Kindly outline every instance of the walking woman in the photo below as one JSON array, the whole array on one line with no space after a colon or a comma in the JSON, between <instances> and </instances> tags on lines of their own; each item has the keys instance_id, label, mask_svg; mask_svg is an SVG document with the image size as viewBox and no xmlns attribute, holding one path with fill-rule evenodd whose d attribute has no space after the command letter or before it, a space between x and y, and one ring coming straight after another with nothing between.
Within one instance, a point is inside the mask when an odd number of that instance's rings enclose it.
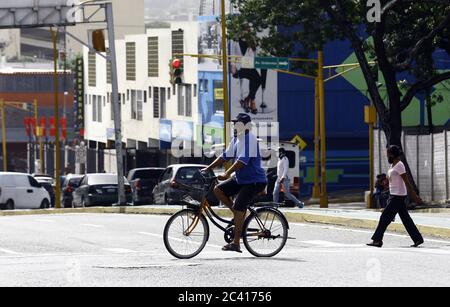
<instances>
[{"instance_id":1,"label":"walking woman","mask_svg":"<svg viewBox=\"0 0 450 307\"><path fill-rule=\"evenodd\" d=\"M418 204L424 203L414 190L407 176L405 166L401 160L402 152L400 147L393 145L388 148L387 155L391 167L388 173L390 193L390 197L387 206L381 216L377 230L372 238L373 242L366 245L381 248L383 245L383 237L388 227L398 213L407 231L415 244L410 247L418 247L424 243L424 240L409 214L407 207L406 200L408 193L407 187L408 188L413 198Z\"/></svg>"}]
</instances>

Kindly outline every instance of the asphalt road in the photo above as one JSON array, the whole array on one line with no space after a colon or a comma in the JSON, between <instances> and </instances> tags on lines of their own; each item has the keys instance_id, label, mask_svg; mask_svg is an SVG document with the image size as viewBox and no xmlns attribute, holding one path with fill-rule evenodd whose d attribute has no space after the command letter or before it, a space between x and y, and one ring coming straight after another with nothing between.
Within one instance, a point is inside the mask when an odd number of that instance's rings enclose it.
<instances>
[{"instance_id":1,"label":"asphalt road","mask_svg":"<svg viewBox=\"0 0 450 307\"><path fill-rule=\"evenodd\" d=\"M222 252L220 248L224 243L222 234L214 229L212 236L205 250L197 258L189 260L176 260L166 251L162 241L162 232L168 216L101 214L69 214L65 215L0 217L0 286L188 286L233 286L237 287L246 286L290 286L450 286L450 242L429 238L422 249L410 249L411 240L405 236L390 234L385 239L385 249L375 249L364 246L370 239L371 233L367 231L309 224L291 224L290 239L282 253L272 259L256 259L247 252L240 254Z\"/></svg>"}]
</instances>

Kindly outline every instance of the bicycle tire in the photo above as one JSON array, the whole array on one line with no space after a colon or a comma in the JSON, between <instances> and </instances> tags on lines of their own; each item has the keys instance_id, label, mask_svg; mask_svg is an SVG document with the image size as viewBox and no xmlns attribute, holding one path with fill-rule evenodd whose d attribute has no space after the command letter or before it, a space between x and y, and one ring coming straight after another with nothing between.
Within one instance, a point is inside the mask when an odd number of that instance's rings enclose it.
<instances>
[{"instance_id":1,"label":"bicycle tire","mask_svg":"<svg viewBox=\"0 0 450 307\"><path fill-rule=\"evenodd\" d=\"M206 219L203 215L200 218L199 223L196 228L201 224L203 228L203 238L198 248L193 252L187 254L183 254L178 251L172 246L171 241L178 241L181 239L172 238L168 235L173 225L173 222L184 215L188 216L190 215L195 216L199 213L193 209L185 209L178 212L171 217L166 224L164 230L163 238L164 240L164 244L169 253L173 256L179 259L190 259L196 257L205 247L209 239L209 227L208 223Z\"/></svg>"},{"instance_id":2,"label":"bicycle tire","mask_svg":"<svg viewBox=\"0 0 450 307\"><path fill-rule=\"evenodd\" d=\"M268 208L262 208L256 211L257 216L262 216L265 214L275 216L271 224L276 217L282 228L282 236L280 239L280 244L275 250L264 253L259 252L254 249L251 245L249 241L249 226L252 226L253 232L255 231L255 226L251 223L256 219L256 215L254 214L251 215L246 219L243 230L243 241L246 248L253 256L263 258L267 258L274 257L282 251L286 244L288 237L288 225L285 218L281 212ZM261 240L266 240L265 238Z\"/></svg>"}]
</instances>

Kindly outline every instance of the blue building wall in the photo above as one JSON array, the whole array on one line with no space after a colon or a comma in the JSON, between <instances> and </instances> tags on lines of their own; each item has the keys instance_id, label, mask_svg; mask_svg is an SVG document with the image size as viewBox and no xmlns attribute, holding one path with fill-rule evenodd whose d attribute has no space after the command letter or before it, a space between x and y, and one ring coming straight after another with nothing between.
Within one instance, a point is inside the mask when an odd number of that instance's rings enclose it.
<instances>
[{"instance_id":1,"label":"blue building wall","mask_svg":"<svg viewBox=\"0 0 450 307\"><path fill-rule=\"evenodd\" d=\"M343 78L339 77L326 84L326 102L327 164L328 192L348 190L363 191L369 188L368 127L364 122L364 106L369 104L367 97ZM300 173L302 179L300 189L301 197L311 196L314 178L314 81L313 80L280 73L278 78L279 90L279 108L280 136L281 140L290 140L297 134L307 141L308 147L300 154L306 158L306 162L302 163ZM329 44L324 48L325 65L335 65L343 63L353 52L350 45L346 42L337 41Z\"/></svg>"}]
</instances>

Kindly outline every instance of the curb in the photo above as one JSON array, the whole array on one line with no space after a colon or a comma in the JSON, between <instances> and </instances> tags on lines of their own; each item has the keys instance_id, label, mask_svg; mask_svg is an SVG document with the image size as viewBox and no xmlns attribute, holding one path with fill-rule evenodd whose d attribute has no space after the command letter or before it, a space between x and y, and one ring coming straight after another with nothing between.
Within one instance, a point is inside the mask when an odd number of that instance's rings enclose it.
<instances>
[{"instance_id":1,"label":"curb","mask_svg":"<svg viewBox=\"0 0 450 307\"><path fill-rule=\"evenodd\" d=\"M171 215L179 211L179 208L150 208L128 207L110 207L106 208L82 208L31 210L0 211L0 217L5 216L20 216L43 215L76 214L86 213L97 214L132 214L155 215ZM307 223L340 226L354 228L375 230L378 224L378 220L361 219L341 217L321 215L320 214L283 212L290 223ZM418 225L419 229L424 236L431 236L446 239L450 239L450 228L443 228L430 226ZM408 234L402 224L394 223L389 227L388 231L404 234ZM218 215L222 217L231 217L231 212L226 209L215 209Z\"/></svg>"}]
</instances>

